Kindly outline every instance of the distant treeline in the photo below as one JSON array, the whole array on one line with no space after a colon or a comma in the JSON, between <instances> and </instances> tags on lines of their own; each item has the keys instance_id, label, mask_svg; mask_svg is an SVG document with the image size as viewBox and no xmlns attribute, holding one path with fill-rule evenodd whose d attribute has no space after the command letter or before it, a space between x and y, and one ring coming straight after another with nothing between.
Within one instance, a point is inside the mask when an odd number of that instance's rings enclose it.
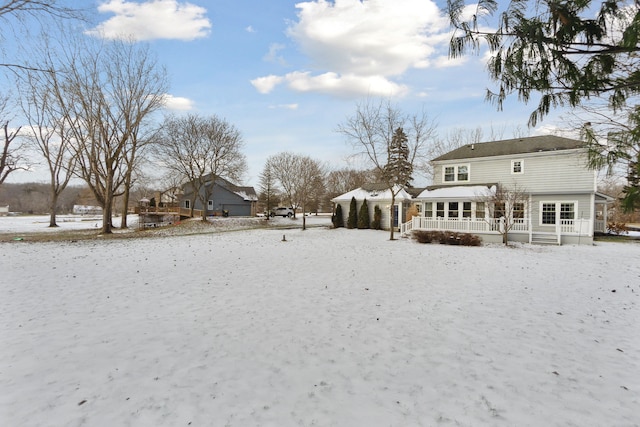
<instances>
[{"instance_id":1,"label":"distant treeline","mask_svg":"<svg viewBox=\"0 0 640 427\"><path fill-rule=\"evenodd\" d=\"M49 184L41 183L4 183L0 187L0 206L10 206L10 212L16 212L34 214L44 214L48 213L50 200L50 193ZM58 213L63 214L72 213L74 205L95 205L97 204L88 188L83 186L68 186L58 198Z\"/></svg>"}]
</instances>

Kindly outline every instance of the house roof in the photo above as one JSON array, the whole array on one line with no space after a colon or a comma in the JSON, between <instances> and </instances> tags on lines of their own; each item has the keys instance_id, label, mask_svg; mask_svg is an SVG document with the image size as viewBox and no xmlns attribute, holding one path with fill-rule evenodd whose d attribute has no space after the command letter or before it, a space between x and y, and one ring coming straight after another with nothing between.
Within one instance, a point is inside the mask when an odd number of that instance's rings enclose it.
<instances>
[{"instance_id":1,"label":"house roof","mask_svg":"<svg viewBox=\"0 0 640 427\"><path fill-rule=\"evenodd\" d=\"M449 152L432 160L433 161L440 161L466 159L522 154L541 152L547 152L576 149L584 147L584 142L582 141L551 135L544 135L540 136L528 137L465 145Z\"/></svg>"},{"instance_id":2,"label":"house roof","mask_svg":"<svg viewBox=\"0 0 640 427\"><path fill-rule=\"evenodd\" d=\"M373 201L377 200L380 201L385 200L383 201L391 200L391 191L385 187L379 187L375 185L363 185L362 187L355 189L331 199L332 202L345 201L350 201L354 196L356 200L362 200L366 199L369 201ZM395 198L397 201L408 200L412 199L411 195L406 190L402 189L398 193Z\"/></svg>"},{"instance_id":3,"label":"house roof","mask_svg":"<svg viewBox=\"0 0 640 427\"><path fill-rule=\"evenodd\" d=\"M437 199L441 198L448 199L472 199L477 197L495 195L497 184L489 184L487 185L472 185L450 186L440 186L428 187L416 197L419 199Z\"/></svg>"},{"instance_id":4,"label":"house roof","mask_svg":"<svg viewBox=\"0 0 640 427\"><path fill-rule=\"evenodd\" d=\"M223 178L218 177L214 180L216 184L234 193L240 197L245 201L257 201L258 199L257 194L254 187L248 186L238 186ZM184 193L186 194L193 190L189 188L189 183L183 184ZM205 185L211 185L211 173L205 177Z\"/></svg>"}]
</instances>

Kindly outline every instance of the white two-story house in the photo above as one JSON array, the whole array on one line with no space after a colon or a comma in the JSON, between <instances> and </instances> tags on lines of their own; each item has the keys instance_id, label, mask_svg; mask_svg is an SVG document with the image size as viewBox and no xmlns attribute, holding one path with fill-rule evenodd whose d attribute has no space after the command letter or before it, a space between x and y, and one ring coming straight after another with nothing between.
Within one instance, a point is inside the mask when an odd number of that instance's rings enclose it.
<instances>
[{"instance_id":1,"label":"white two-story house","mask_svg":"<svg viewBox=\"0 0 640 427\"><path fill-rule=\"evenodd\" d=\"M421 215L402 225L401 232L408 233L413 229L442 230L468 232L479 235L487 242L501 242L505 224L509 224L508 240L533 243L538 242L561 243L592 243L594 232L606 230L606 203L613 199L596 192L596 172L586 167L587 153L582 141L547 135L466 145L433 159L434 173L434 184L412 199L419 209ZM509 209L499 208L489 201L497 199L491 196L501 189L516 189L522 195ZM507 221L502 217L506 211L510 216Z\"/></svg>"}]
</instances>

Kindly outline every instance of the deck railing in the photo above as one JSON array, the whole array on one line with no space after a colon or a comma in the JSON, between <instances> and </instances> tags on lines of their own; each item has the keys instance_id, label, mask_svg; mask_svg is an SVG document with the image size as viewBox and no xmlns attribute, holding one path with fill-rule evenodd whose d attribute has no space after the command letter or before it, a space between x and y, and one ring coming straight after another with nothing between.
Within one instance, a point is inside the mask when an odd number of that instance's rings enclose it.
<instances>
[{"instance_id":1,"label":"deck railing","mask_svg":"<svg viewBox=\"0 0 640 427\"><path fill-rule=\"evenodd\" d=\"M443 218L441 217L434 218L418 217L413 217L412 220L402 224L400 228L401 234L406 234L413 230L419 229L426 230L433 230L452 231L472 233L494 233L499 232L508 226L510 232L527 232L531 233L533 231L529 219L525 218L518 218L513 220L510 224L506 224L500 219ZM591 219L563 219L556 225L555 234L559 235L564 234L587 235L592 235L593 231L593 225Z\"/></svg>"}]
</instances>

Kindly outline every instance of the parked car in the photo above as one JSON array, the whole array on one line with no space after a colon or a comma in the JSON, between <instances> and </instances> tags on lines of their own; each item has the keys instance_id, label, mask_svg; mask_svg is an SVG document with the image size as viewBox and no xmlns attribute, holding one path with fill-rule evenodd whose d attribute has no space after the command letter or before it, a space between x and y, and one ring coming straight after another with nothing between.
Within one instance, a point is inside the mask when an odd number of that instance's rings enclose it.
<instances>
[{"instance_id":1,"label":"parked car","mask_svg":"<svg viewBox=\"0 0 640 427\"><path fill-rule=\"evenodd\" d=\"M279 207L274 209L270 212L270 216L272 217L277 216L288 217L290 218L294 216L294 209L292 208L283 207Z\"/></svg>"}]
</instances>

